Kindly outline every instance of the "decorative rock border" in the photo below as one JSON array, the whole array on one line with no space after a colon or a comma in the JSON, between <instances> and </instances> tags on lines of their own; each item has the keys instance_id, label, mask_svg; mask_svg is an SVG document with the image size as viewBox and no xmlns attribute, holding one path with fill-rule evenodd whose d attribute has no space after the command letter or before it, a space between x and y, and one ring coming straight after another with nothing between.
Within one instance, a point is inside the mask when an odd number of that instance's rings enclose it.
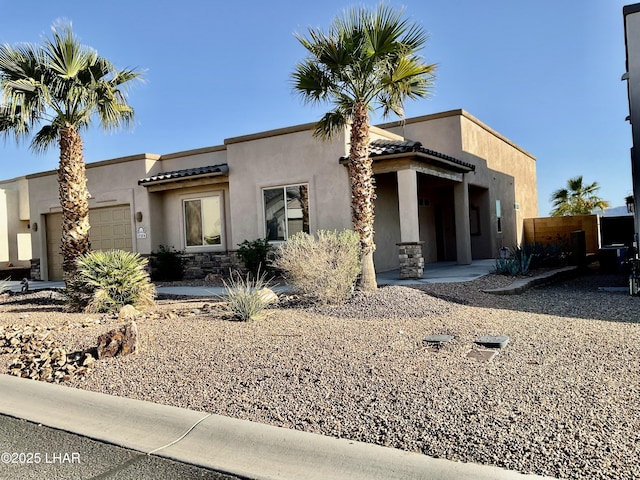
<instances>
[{"instance_id":1,"label":"decorative rock border","mask_svg":"<svg viewBox=\"0 0 640 480\"><path fill-rule=\"evenodd\" d=\"M573 275L580 269L576 266L570 266L543 273L534 277L522 278L516 280L509 286L492 289L483 290L482 292L499 295L517 295L527 290L527 289L555 282Z\"/></svg>"}]
</instances>

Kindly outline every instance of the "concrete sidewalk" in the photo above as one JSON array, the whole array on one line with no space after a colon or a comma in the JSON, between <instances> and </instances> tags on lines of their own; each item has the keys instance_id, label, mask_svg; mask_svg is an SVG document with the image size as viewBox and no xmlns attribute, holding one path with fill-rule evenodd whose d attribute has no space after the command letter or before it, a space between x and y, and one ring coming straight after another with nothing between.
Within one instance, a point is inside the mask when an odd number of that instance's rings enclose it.
<instances>
[{"instance_id":1,"label":"concrete sidewalk","mask_svg":"<svg viewBox=\"0 0 640 480\"><path fill-rule=\"evenodd\" d=\"M473 261L471 265L459 265L454 262L442 262L427 264L422 279L401 280L398 269L377 274L378 285L411 285L429 283L446 283L470 281L493 272L495 268L495 260L491 259ZM161 294L187 296L214 297L226 295L224 287L202 286L172 286L170 287L157 287L157 292ZM64 282L57 281L29 281L29 290L48 289L64 289ZM8 282L10 291L19 292L22 286L18 280ZM289 285L278 285L272 288L278 293L290 291Z\"/></svg>"},{"instance_id":2,"label":"concrete sidewalk","mask_svg":"<svg viewBox=\"0 0 640 480\"><path fill-rule=\"evenodd\" d=\"M437 480L529 480L549 478L532 475L524 475L495 467L436 459L420 454L353 441L271 426L163 405L96 393L0 374L0 414L23 419L148 454L167 458L221 472L253 479L312 480L339 479L362 480L424 479Z\"/></svg>"}]
</instances>

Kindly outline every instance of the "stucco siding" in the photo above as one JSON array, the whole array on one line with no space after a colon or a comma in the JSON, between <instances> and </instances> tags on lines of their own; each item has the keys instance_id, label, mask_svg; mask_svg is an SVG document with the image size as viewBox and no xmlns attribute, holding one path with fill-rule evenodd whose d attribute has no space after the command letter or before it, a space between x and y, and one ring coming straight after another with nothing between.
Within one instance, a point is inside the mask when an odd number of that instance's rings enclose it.
<instances>
[{"instance_id":1,"label":"stucco siding","mask_svg":"<svg viewBox=\"0 0 640 480\"><path fill-rule=\"evenodd\" d=\"M27 183L25 177L21 177L0 183L0 267L26 267L30 266L31 250L28 210L29 208Z\"/></svg>"},{"instance_id":2,"label":"stucco siding","mask_svg":"<svg viewBox=\"0 0 640 480\"><path fill-rule=\"evenodd\" d=\"M207 166L218 165L227 163L227 153L225 145L208 148L198 149L191 151L181 152L163 155L161 157L161 161L158 170L164 172ZM151 175L158 173L154 171Z\"/></svg>"},{"instance_id":3,"label":"stucco siding","mask_svg":"<svg viewBox=\"0 0 640 480\"><path fill-rule=\"evenodd\" d=\"M462 152L461 137L461 129L460 118L457 111L440 114L430 115L407 119L405 123L399 122L394 122L381 125L381 127L402 136L406 139L421 142L424 147L448 155L459 158Z\"/></svg>"},{"instance_id":4,"label":"stucco siding","mask_svg":"<svg viewBox=\"0 0 640 480\"><path fill-rule=\"evenodd\" d=\"M309 184L309 224L311 233L319 229L342 229L351 227L347 168L339 164L339 158L345 155L346 144L342 134L330 141L321 141L313 137L311 128L282 134L241 138L227 143L231 224L232 234L229 249L235 249L242 241L264 238L266 234L263 201L263 188L302 184Z\"/></svg>"},{"instance_id":5,"label":"stucco siding","mask_svg":"<svg viewBox=\"0 0 640 480\"><path fill-rule=\"evenodd\" d=\"M374 225L376 250L374 253L374 262L376 271L382 272L397 269L399 268L398 250L397 243L400 242L400 231L399 208L398 192L396 172L381 174L375 176L377 197L375 207L375 216Z\"/></svg>"},{"instance_id":6,"label":"stucco siding","mask_svg":"<svg viewBox=\"0 0 640 480\"><path fill-rule=\"evenodd\" d=\"M86 172L88 189L90 194L89 207L93 209L121 205L130 205L130 223L132 235L132 250L144 254L150 253L153 243L153 232L150 226L152 221L148 193L145 188L137 185L138 179L147 176L148 158L144 155L119 160L91 163L87 164ZM31 243L34 257L40 258L43 278L48 278L48 261L45 220L47 214L61 211L58 195L58 180L55 170L28 176L29 186L30 220L32 225L37 224L41 227L32 234ZM135 232L141 228L147 238L138 238ZM142 221L136 221L136 212L142 213Z\"/></svg>"},{"instance_id":7,"label":"stucco siding","mask_svg":"<svg viewBox=\"0 0 640 480\"><path fill-rule=\"evenodd\" d=\"M162 226L161 235L156 244L154 250L160 245L170 246L180 250L186 250L192 253L200 251L224 251L230 248L230 225L229 190L228 183L189 188L170 190L166 192L153 194L162 196ZM187 247L185 242L184 215L183 201L211 196L219 197L221 203L222 215L221 233L222 237L220 245L201 247Z\"/></svg>"},{"instance_id":8,"label":"stucco siding","mask_svg":"<svg viewBox=\"0 0 640 480\"><path fill-rule=\"evenodd\" d=\"M462 147L466 155L465 161L469 161L469 156L481 159L486 162L486 169L477 169L476 180L469 183L486 186L488 180L493 204L497 200L501 200L502 213L507 226L515 225L515 238L504 239L508 246L523 242L523 218L535 217L538 213L536 175L536 163L535 158L497 134L480 122L469 116L462 116L461 120L462 130ZM511 229L502 229L506 233Z\"/></svg>"}]
</instances>

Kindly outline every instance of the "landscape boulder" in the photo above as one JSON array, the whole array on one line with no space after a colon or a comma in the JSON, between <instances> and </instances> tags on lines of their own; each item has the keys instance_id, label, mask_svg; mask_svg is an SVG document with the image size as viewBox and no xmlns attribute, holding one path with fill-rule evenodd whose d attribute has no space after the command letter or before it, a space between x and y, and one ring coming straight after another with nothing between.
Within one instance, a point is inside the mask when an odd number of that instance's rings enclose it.
<instances>
[{"instance_id":1,"label":"landscape boulder","mask_svg":"<svg viewBox=\"0 0 640 480\"><path fill-rule=\"evenodd\" d=\"M277 295L272 289L268 288L263 288L258 291L258 294L265 305L273 304L278 302L278 297Z\"/></svg>"},{"instance_id":2,"label":"landscape boulder","mask_svg":"<svg viewBox=\"0 0 640 480\"><path fill-rule=\"evenodd\" d=\"M115 329L109 331L103 334L98 337L98 345L97 349L98 359L114 357L120 355L126 355L136 353L138 346L138 333L135 321L131 321Z\"/></svg>"}]
</instances>

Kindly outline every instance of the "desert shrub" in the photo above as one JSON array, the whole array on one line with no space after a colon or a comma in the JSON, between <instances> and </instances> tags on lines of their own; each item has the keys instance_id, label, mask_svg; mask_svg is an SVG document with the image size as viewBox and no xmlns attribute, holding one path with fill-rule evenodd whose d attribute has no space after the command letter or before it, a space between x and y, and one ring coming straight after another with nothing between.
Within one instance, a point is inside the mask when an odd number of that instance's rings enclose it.
<instances>
[{"instance_id":1,"label":"desert shrub","mask_svg":"<svg viewBox=\"0 0 640 480\"><path fill-rule=\"evenodd\" d=\"M271 275L273 270L269 264L269 255L272 251L273 247L266 238L252 241L245 240L238 245L237 255L253 278L258 278L260 271L264 272L267 276Z\"/></svg>"},{"instance_id":2,"label":"desert shrub","mask_svg":"<svg viewBox=\"0 0 640 480\"><path fill-rule=\"evenodd\" d=\"M286 242L280 246L273 265L282 271L285 279L302 293L321 303L344 303L353 293L355 284L361 269L361 253L359 236L351 230L344 230L343 232L319 230L316 238L306 233L299 233L294 235Z\"/></svg>"},{"instance_id":3,"label":"desert shrub","mask_svg":"<svg viewBox=\"0 0 640 480\"><path fill-rule=\"evenodd\" d=\"M78 273L69 287L72 291L69 297L79 304L71 305L74 310L84 310L88 312L117 312L125 305L129 304L137 308L142 308L154 305L155 289L146 270L147 260L136 253L119 250L95 251L86 254L77 261Z\"/></svg>"},{"instance_id":4,"label":"desert shrub","mask_svg":"<svg viewBox=\"0 0 640 480\"><path fill-rule=\"evenodd\" d=\"M569 251L564 243L560 241L551 242L544 245L538 242L523 245L522 249L526 252L526 254L532 257L530 267L531 270L548 267L559 267L566 263L569 253Z\"/></svg>"},{"instance_id":5,"label":"desert shrub","mask_svg":"<svg viewBox=\"0 0 640 480\"><path fill-rule=\"evenodd\" d=\"M269 297L265 294L265 289L269 286L264 274L261 275L258 270L258 275L254 278L250 272L244 277L238 272L232 272L227 280L223 280L226 294L227 305L230 312L237 319L242 321L257 320L261 319L267 306L270 301Z\"/></svg>"},{"instance_id":6,"label":"desert shrub","mask_svg":"<svg viewBox=\"0 0 640 480\"><path fill-rule=\"evenodd\" d=\"M508 256L497 258L495 267L496 273L501 274L514 276L519 275L525 275L529 274L532 261L536 254L529 248L525 248L517 246L507 250L509 251Z\"/></svg>"},{"instance_id":7,"label":"desert shrub","mask_svg":"<svg viewBox=\"0 0 640 480\"><path fill-rule=\"evenodd\" d=\"M156 281L175 281L182 280L184 275L184 262L183 257L184 251L175 250L173 246L168 246L160 245L157 252L151 252L152 279Z\"/></svg>"}]
</instances>

